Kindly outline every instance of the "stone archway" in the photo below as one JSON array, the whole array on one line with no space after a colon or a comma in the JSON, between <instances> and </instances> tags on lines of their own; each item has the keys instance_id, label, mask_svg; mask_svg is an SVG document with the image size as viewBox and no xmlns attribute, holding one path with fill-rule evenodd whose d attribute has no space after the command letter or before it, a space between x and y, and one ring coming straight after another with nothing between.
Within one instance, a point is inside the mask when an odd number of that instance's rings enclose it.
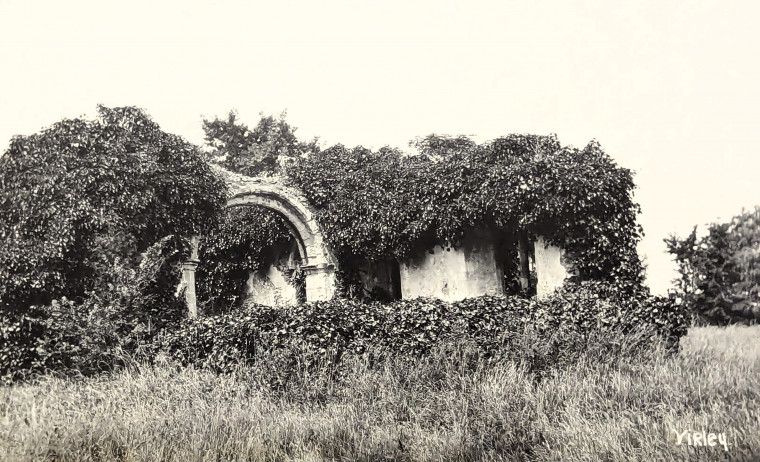
<instances>
[{"instance_id":1,"label":"stone archway","mask_svg":"<svg viewBox=\"0 0 760 462\"><path fill-rule=\"evenodd\" d=\"M224 179L229 189L229 197L225 207L258 206L275 211L283 216L297 242L305 276L306 302L332 299L335 292L335 277L336 259L327 244L312 211L303 195L296 189L286 186L277 177L249 177L231 172L213 165L212 169ZM195 305L194 271L198 263L197 249L194 249L192 260L185 263L184 283L187 287L186 294L189 310L192 316L196 312Z\"/></svg>"}]
</instances>

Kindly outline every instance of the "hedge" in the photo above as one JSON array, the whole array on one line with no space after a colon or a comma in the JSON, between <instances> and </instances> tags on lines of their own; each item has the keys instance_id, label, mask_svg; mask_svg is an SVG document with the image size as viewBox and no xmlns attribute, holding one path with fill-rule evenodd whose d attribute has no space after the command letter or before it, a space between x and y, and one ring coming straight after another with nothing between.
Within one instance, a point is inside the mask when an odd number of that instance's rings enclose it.
<instances>
[{"instance_id":1,"label":"hedge","mask_svg":"<svg viewBox=\"0 0 760 462\"><path fill-rule=\"evenodd\" d=\"M371 350L375 353L421 355L448 341L468 340L474 342L485 356L510 356L515 360L524 360L525 345L517 345L525 332L530 331L535 344L529 347L573 349L603 333L629 334L644 331L661 338L672 348L677 347L679 338L686 333L687 321L682 309L669 299L641 294L621 294L600 283L569 284L548 298L541 300L499 296L483 296L450 303L435 299L400 300L389 304L367 303L340 299L302 304L294 307L274 308L251 304L221 315L184 321L180 328L160 334L154 347L184 365L192 364L225 372L241 363L254 364L260 356L300 344L337 363L344 354L361 355Z\"/></svg>"}]
</instances>

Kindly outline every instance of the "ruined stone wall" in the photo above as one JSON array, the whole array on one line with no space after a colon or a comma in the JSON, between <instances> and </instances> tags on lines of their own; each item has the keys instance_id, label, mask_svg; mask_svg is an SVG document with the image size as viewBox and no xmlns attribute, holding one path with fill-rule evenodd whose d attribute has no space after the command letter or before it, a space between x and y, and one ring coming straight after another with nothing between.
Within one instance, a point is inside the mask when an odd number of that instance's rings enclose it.
<instances>
[{"instance_id":1,"label":"ruined stone wall","mask_svg":"<svg viewBox=\"0 0 760 462\"><path fill-rule=\"evenodd\" d=\"M218 166L212 166L212 169L224 179L229 189L227 207L242 206L260 206L280 213L286 220L292 234L296 239L305 277L306 301L330 300L334 295L336 286L335 281L335 268L337 264L335 257L323 237L322 232L307 201L299 191L286 185L278 177L249 177L228 171Z\"/></svg>"},{"instance_id":2,"label":"ruined stone wall","mask_svg":"<svg viewBox=\"0 0 760 462\"><path fill-rule=\"evenodd\" d=\"M473 230L466 236L463 242L463 248L465 255L465 264L466 276L469 280L468 289L469 294L479 294L467 296L490 295L504 295L503 276L503 269L496 259L496 238L495 233L489 230Z\"/></svg>"},{"instance_id":3,"label":"ruined stone wall","mask_svg":"<svg viewBox=\"0 0 760 462\"><path fill-rule=\"evenodd\" d=\"M265 261L269 262L264 269L249 273L249 278L246 284L246 301L267 306L283 306L299 304L299 299L298 289L291 281L294 272L301 264L297 245L293 240L286 244L271 247Z\"/></svg>"},{"instance_id":4,"label":"ruined stone wall","mask_svg":"<svg viewBox=\"0 0 760 462\"><path fill-rule=\"evenodd\" d=\"M487 231L471 232L463 241L459 248L446 250L439 246L414 258L400 263L401 294L404 299L420 297L433 297L448 301L453 301L485 295L500 295L504 293L502 283L503 273L495 258L493 234Z\"/></svg>"},{"instance_id":5,"label":"ruined stone wall","mask_svg":"<svg viewBox=\"0 0 760 462\"><path fill-rule=\"evenodd\" d=\"M286 278L284 274L272 263L265 272L251 272L246 285L247 296L246 301L253 303L270 306L284 306L295 305L299 303L297 290Z\"/></svg>"},{"instance_id":6,"label":"ruined stone wall","mask_svg":"<svg viewBox=\"0 0 760 462\"><path fill-rule=\"evenodd\" d=\"M381 289L398 297L399 289L402 298L433 297L449 301L485 295L504 295L503 270L496 257L496 235L492 230L482 229L469 232L459 247L447 250L438 246L399 263L397 280L395 265L371 267L361 276L367 290ZM249 205L266 207L281 213L291 226L291 231L296 238L305 279L306 301L331 299L335 292L335 267L337 263L322 234L313 212L300 192L284 185L278 178L251 178L214 167L225 179L230 189L229 206ZM296 290L281 271L282 265L273 264L265 270L249 277L248 292L251 301L268 305L297 303L299 298ZM561 285L568 275L562 250L540 237L534 244L535 268L538 280L537 293L539 297L545 296Z\"/></svg>"},{"instance_id":7,"label":"ruined stone wall","mask_svg":"<svg viewBox=\"0 0 760 462\"><path fill-rule=\"evenodd\" d=\"M560 248L551 244L543 237L538 237L534 245L535 263L535 268L538 280L536 289L538 297L546 297L563 284L564 280L569 276L568 270L564 263L564 251Z\"/></svg>"}]
</instances>

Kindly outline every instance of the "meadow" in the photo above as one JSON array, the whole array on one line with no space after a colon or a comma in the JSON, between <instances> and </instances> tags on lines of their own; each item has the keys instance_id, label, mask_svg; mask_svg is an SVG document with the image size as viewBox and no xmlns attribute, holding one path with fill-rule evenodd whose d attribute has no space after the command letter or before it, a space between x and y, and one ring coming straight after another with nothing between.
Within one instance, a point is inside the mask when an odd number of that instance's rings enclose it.
<instances>
[{"instance_id":1,"label":"meadow","mask_svg":"<svg viewBox=\"0 0 760 462\"><path fill-rule=\"evenodd\" d=\"M677 354L670 354L657 342L643 349L624 337L613 339L621 345L614 353L592 348L577 361L539 376L517 361L485 361L466 343L443 345L424 357L398 356L375 362L359 357L345 359L338 368L326 364L301 368L286 383L277 382L277 367L240 367L228 375L179 366L168 360L152 365L135 363L122 370L92 378L40 377L32 382L0 388L0 461L279 461L356 460L446 461L505 460L555 461L760 460L760 326L691 327ZM725 435L727 447L690 445L701 432Z\"/></svg>"}]
</instances>

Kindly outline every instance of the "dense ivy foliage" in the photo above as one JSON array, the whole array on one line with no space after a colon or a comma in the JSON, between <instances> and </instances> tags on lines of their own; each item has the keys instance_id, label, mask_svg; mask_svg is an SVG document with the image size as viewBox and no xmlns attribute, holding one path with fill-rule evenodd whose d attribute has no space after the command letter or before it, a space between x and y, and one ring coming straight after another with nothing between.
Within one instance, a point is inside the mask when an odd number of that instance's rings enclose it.
<instances>
[{"instance_id":1,"label":"dense ivy foliage","mask_svg":"<svg viewBox=\"0 0 760 462\"><path fill-rule=\"evenodd\" d=\"M387 147L374 151L362 147L348 148L339 144L320 151L315 144L298 143L292 127L281 118L263 117L254 130L239 122L234 112L225 120L204 121L204 129L215 160L231 170L248 175L279 172L304 192L308 200L317 210L317 218L339 260L340 285L343 295L361 293L359 271L366 262L402 260L437 244L447 247L458 246L465 233L475 228L497 229L497 257L503 267L509 292L521 292L515 258L519 236L532 240L540 235L567 250L574 266L575 280L607 280L634 292L641 284L643 269L635 249L643 234L636 222L638 207L631 198L634 187L631 171L617 166L595 141L581 149L562 146L554 136L511 135L480 144L466 137L429 136L412 142L416 155Z\"/></svg>"},{"instance_id":2,"label":"dense ivy foliage","mask_svg":"<svg viewBox=\"0 0 760 462\"><path fill-rule=\"evenodd\" d=\"M555 136L511 135L479 145L465 137L455 138L432 136L414 142L419 154L411 155L389 148L373 151L360 147L350 149L340 145L298 159L287 167L288 177L317 209L317 216L330 243L342 259L361 257L370 260L403 259L416 250L437 243L445 247L457 246L465 232L476 227L494 227L506 233L525 232L532 236L543 236L570 252L578 280L607 280L635 291L642 279L642 267L635 250L643 232L636 222L638 207L632 200L634 184L630 170L618 167L595 141L581 149L561 146Z\"/></svg>"},{"instance_id":3,"label":"dense ivy foliage","mask_svg":"<svg viewBox=\"0 0 760 462\"><path fill-rule=\"evenodd\" d=\"M97 120L63 120L34 135L14 137L0 160L0 242L0 300L3 310L24 310L31 305L42 305L62 296L75 300L104 282L98 276L118 259L135 260L140 253L165 235L186 236L200 233L212 225L217 211L224 202L225 185L212 174L197 148L175 135L165 133L140 110L133 108L108 108L100 106Z\"/></svg>"},{"instance_id":4,"label":"dense ivy foliage","mask_svg":"<svg viewBox=\"0 0 760 462\"><path fill-rule=\"evenodd\" d=\"M166 325L156 334L156 326L132 322L125 303L113 303L120 297L138 295L159 260L160 247L156 247L150 264L131 274L126 274L122 291L87 300L89 306L81 307L67 300L51 303L48 325L24 325L18 327L48 329L50 334L31 349L15 350L9 342L0 351L14 361L13 366L1 370L5 379L24 373L47 370L74 371L89 374L109 370L127 355L150 360L166 355L183 364L229 372L242 363L255 364L276 359L270 366L279 370L284 385L290 371L307 366L309 361L326 359L337 364L344 355L421 355L452 342L470 341L482 355L526 363L538 373L561 364L572 364L577 355L589 348L617 348L616 344L596 344L606 334L622 334L646 343L658 336L673 348L686 332L687 320L682 308L670 299L650 296L643 290L632 296L604 283L569 284L548 299L484 296L450 303L435 299L402 300L387 304L339 299L287 307L270 307L246 304L220 314L176 321Z\"/></svg>"},{"instance_id":5,"label":"dense ivy foliage","mask_svg":"<svg viewBox=\"0 0 760 462\"><path fill-rule=\"evenodd\" d=\"M505 355L512 360L533 362L533 366L544 368L560 361L571 351L583 351L591 340L601 334L614 332L633 335L637 332L647 332L663 338L673 347L686 332L686 316L670 299L650 297L642 292L633 298L599 282L565 286L563 291L545 300L486 296L449 303L434 299L402 300L387 304L337 300L304 304L287 308L274 308L248 305L222 315L186 321L181 329L165 332L155 346L180 362L226 371L242 362L253 363L277 350L300 344L337 363L344 354L363 354L368 351L384 351L388 354L423 354L446 342L457 340L471 340L486 355ZM529 345L520 343L526 330L535 333ZM651 337L643 336L643 341L651 341Z\"/></svg>"},{"instance_id":6,"label":"dense ivy foliage","mask_svg":"<svg viewBox=\"0 0 760 462\"><path fill-rule=\"evenodd\" d=\"M0 344L3 376L15 368L38 370L66 364L87 369L91 357L113 348L130 350L129 336L135 329L153 331L178 319L180 305L175 293L179 278L178 263L187 255L186 236L204 233L213 226L226 195L224 183L213 174L198 148L179 137L165 132L142 111L135 108L100 108L96 120L77 119L60 121L34 135L14 137L0 159Z\"/></svg>"},{"instance_id":7,"label":"dense ivy foliage","mask_svg":"<svg viewBox=\"0 0 760 462\"><path fill-rule=\"evenodd\" d=\"M243 295L244 287L250 273L259 269L266 263L272 263L271 256L267 254L267 249L293 239L282 215L260 207L245 206L226 209L222 212L216 226L204 236L199 254L201 261L196 273L198 298L205 313L217 313L236 305Z\"/></svg>"},{"instance_id":8,"label":"dense ivy foliage","mask_svg":"<svg viewBox=\"0 0 760 462\"><path fill-rule=\"evenodd\" d=\"M727 223L715 223L708 225L707 234L698 239L696 226L689 236L683 239L673 236L665 240L669 251L675 258L679 268L680 278L675 281L677 287L676 294L682 298L686 306L702 321L721 324L736 322L755 322L760 320L760 206L753 210L744 212Z\"/></svg>"},{"instance_id":9,"label":"dense ivy foliage","mask_svg":"<svg viewBox=\"0 0 760 462\"><path fill-rule=\"evenodd\" d=\"M111 267L109 281L105 286L89 292L78 301L64 297L22 313L0 313L0 380L7 381L23 378L31 373L53 372L93 374L122 365L129 358L149 359L145 352L157 332L174 327L185 317L186 309L184 299L175 297L171 289L176 286L179 276L176 265L182 254L168 236L141 253L139 265L131 265L123 261Z\"/></svg>"}]
</instances>

